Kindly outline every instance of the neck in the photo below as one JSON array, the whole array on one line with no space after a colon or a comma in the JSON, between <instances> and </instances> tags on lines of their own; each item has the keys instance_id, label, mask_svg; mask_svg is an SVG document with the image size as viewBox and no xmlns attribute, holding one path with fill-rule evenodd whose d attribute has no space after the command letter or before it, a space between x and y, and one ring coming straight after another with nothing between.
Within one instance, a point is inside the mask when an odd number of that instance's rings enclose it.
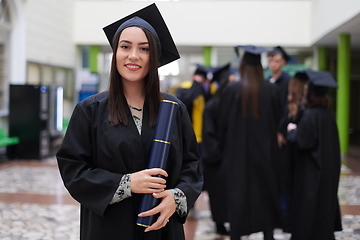
<instances>
[{"instance_id":1,"label":"neck","mask_svg":"<svg viewBox=\"0 0 360 240\"><path fill-rule=\"evenodd\" d=\"M279 79L278 78L282 75L282 71L281 70L279 71L274 73L273 71L272 76L272 77L275 81Z\"/></svg>"},{"instance_id":2,"label":"neck","mask_svg":"<svg viewBox=\"0 0 360 240\"><path fill-rule=\"evenodd\" d=\"M144 86L143 82L127 82L123 81L124 93L125 96L128 104L135 108L142 109L144 104L145 97L145 93Z\"/></svg>"}]
</instances>

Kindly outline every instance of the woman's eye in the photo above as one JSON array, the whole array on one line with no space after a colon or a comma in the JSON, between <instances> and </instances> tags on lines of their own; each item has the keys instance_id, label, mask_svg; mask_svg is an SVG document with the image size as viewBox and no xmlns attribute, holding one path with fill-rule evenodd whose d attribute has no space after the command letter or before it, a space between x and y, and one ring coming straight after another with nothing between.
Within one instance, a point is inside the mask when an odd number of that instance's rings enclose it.
<instances>
[{"instance_id":1,"label":"woman's eye","mask_svg":"<svg viewBox=\"0 0 360 240\"><path fill-rule=\"evenodd\" d=\"M129 46L123 45L119 47L123 48L121 49L129 49Z\"/></svg>"},{"instance_id":2,"label":"woman's eye","mask_svg":"<svg viewBox=\"0 0 360 240\"><path fill-rule=\"evenodd\" d=\"M141 48L142 51L147 51L145 52L149 51L149 48Z\"/></svg>"}]
</instances>

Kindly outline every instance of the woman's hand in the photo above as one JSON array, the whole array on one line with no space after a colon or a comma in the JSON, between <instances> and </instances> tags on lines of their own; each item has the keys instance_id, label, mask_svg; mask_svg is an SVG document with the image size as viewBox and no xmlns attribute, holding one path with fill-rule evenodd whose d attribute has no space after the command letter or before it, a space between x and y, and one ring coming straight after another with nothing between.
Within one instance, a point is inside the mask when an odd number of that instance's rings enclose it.
<instances>
[{"instance_id":1,"label":"woman's hand","mask_svg":"<svg viewBox=\"0 0 360 240\"><path fill-rule=\"evenodd\" d=\"M169 176L168 175L167 172L160 168L151 168L153 169L148 169L140 171L130 174L130 186L131 192L136 193L143 193L141 194L150 193L158 193L163 192L166 187L166 180L162 178L157 176L157 175L161 175L165 177Z\"/></svg>"},{"instance_id":2,"label":"woman's hand","mask_svg":"<svg viewBox=\"0 0 360 240\"><path fill-rule=\"evenodd\" d=\"M287 131L289 132L296 129L297 127L297 125L293 123L289 123L287 127Z\"/></svg>"},{"instance_id":3,"label":"woman's hand","mask_svg":"<svg viewBox=\"0 0 360 240\"><path fill-rule=\"evenodd\" d=\"M153 193L154 198L162 198L162 200L160 204L152 209L148 211L140 213L138 216L140 217L144 217L154 215L158 213L160 213L160 214L156 222L154 223L149 227L145 229L145 233L146 232L154 230L157 230L166 226L166 225L169 221L169 219L174 213L176 209L176 206L174 198L171 191L170 190L166 190L160 193Z\"/></svg>"},{"instance_id":4,"label":"woman's hand","mask_svg":"<svg viewBox=\"0 0 360 240\"><path fill-rule=\"evenodd\" d=\"M283 135L284 134L278 133L277 132L278 147L281 148L282 148L282 146L287 144L287 142Z\"/></svg>"}]
</instances>

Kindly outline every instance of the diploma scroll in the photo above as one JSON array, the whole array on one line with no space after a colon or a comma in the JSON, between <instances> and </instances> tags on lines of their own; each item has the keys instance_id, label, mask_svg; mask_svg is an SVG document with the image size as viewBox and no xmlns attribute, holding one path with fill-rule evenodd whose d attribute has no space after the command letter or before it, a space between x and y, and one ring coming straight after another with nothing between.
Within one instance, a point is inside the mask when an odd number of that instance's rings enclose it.
<instances>
[{"instance_id":1,"label":"diploma scroll","mask_svg":"<svg viewBox=\"0 0 360 240\"><path fill-rule=\"evenodd\" d=\"M161 100L160 107L156 125L148 164L148 168L160 168L165 169L169 150L170 146L170 136L173 127L178 106L177 102L166 100ZM139 213L147 211L153 208L159 204L161 200L153 197L152 194L143 194L140 205ZM145 227L151 226L156 220L157 215L154 215L146 217L137 217L137 225Z\"/></svg>"}]
</instances>

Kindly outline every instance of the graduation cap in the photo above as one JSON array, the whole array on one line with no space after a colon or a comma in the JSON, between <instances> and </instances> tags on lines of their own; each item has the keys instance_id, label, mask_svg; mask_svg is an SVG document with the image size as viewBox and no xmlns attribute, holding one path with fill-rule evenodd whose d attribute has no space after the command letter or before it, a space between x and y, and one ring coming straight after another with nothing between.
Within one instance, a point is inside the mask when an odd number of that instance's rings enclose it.
<instances>
[{"instance_id":1,"label":"graduation cap","mask_svg":"<svg viewBox=\"0 0 360 240\"><path fill-rule=\"evenodd\" d=\"M213 75L211 82L215 82L215 81L219 83L220 84L223 82L221 81L226 81L231 73L231 69L230 68L231 64L229 63L225 65L214 70Z\"/></svg>"},{"instance_id":2,"label":"graduation cap","mask_svg":"<svg viewBox=\"0 0 360 240\"><path fill-rule=\"evenodd\" d=\"M162 66L180 58L178 51L164 20L161 15L155 3L152 4L129 15L103 28L103 29L112 49L120 32L124 29L128 27L134 26L143 27L150 31L150 32L154 37L157 44L158 49L159 53L159 58L160 66Z\"/></svg>"},{"instance_id":3,"label":"graduation cap","mask_svg":"<svg viewBox=\"0 0 360 240\"><path fill-rule=\"evenodd\" d=\"M295 73L294 78L298 79L302 81L307 81L309 78L307 74L303 71L299 71Z\"/></svg>"},{"instance_id":4,"label":"graduation cap","mask_svg":"<svg viewBox=\"0 0 360 240\"><path fill-rule=\"evenodd\" d=\"M308 77L310 82L315 86L324 87L337 88L338 86L335 80L329 72L325 71L321 71L305 70L304 72L306 73Z\"/></svg>"},{"instance_id":5,"label":"graduation cap","mask_svg":"<svg viewBox=\"0 0 360 240\"><path fill-rule=\"evenodd\" d=\"M304 72L306 73L309 79L308 81L310 82L309 87L309 92L313 92L317 94L318 95L325 95L328 91L329 87L332 88L337 88L338 86L335 80L329 72L325 71L321 71L305 70Z\"/></svg>"},{"instance_id":6,"label":"graduation cap","mask_svg":"<svg viewBox=\"0 0 360 240\"><path fill-rule=\"evenodd\" d=\"M290 57L289 56L281 46L276 46L278 47L274 47L274 49L269 53L272 54L281 54L282 56L285 60L287 63L290 59Z\"/></svg>"},{"instance_id":7,"label":"graduation cap","mask_svg":"<svg viewBox=\"0 0 360 240\"><path fill-rule=\"evenodd\" d=\"M213 73L213 69L211 67L207 67L200 64L196 64L196 68L197 67L193 75L202 75L205 79L210 78L209 74L212 74Z\"/></svg>"},{"instance_id":8,"label":"graduation cap","mask_svg":"<svg viewBox=\"0 0 360 240\"><path fill-rule=\"evenodd\" d=\"M240 46L236 46L235 49L237 56L239 56L239 48L244 50L245 52L245 53L242 59L244 61L248 64L251 65L256 65L261 64L261 53L265 52L269 52L269 50L265 49L265 48L252 45L238 45Z\"/></svg>"}]
</instances>

